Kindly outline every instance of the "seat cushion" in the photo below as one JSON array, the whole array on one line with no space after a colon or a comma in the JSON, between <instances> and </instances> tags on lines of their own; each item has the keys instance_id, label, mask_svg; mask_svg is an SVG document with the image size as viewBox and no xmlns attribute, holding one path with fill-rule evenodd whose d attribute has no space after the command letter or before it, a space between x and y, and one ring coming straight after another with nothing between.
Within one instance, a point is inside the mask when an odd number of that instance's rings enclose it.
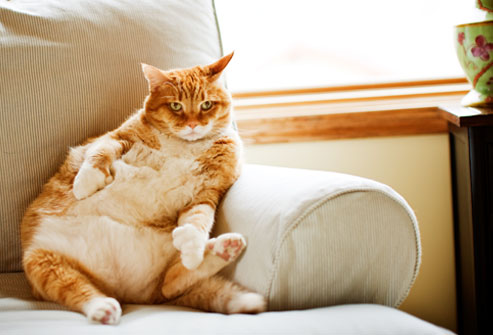
<instances>
[{"instance_id":1,"label":"seat cushion","mask_svg":"<svg viewBox=\"0 0 493 335\"><path fill-rule=\"evenodd\" d=\"M21 270L21 251L19 233L19 224L26 207L39 193L42 185L53 175L64 159L69 146L77 145L91 136L96 136L116 127L142 105L147 92L147 84L141 70L141 62L166 69L210 63L222 55L213 1L111 0L46 0L42 1L0 1L0 187L0 272Z\"/></svg>"},{"instance_id":2,"label":"seat cushion","mask_svg":"<svg viewBox=\"0 0 493 335\"><path fill-rule=\"evenodd\" d=\"M122 318L120 324L113 326L97 325L88 323L82 314L69 311L53 303L34 301L29 292L27 281L22 273L0 274L0 333L5 335L44 334L48 335L67 334L73 335L84 334L221 334L229 335L236 334L290 334L377 335L454 334L447 330L436 326L396 309L374 304L357 304L336 306L299 311L269 312L256 315L225 315L214 313L208 313L186 308L161 305L152 306L146 305L124 305Z\"/></svg>"}]
</instances>

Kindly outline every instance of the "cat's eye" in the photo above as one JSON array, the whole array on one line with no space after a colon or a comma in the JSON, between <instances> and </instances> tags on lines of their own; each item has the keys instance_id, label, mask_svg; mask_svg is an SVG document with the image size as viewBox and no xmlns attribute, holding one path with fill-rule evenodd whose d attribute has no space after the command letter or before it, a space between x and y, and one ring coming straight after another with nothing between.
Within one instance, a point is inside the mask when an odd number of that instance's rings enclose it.
<instances>
[{"instance_id":1,"label":"cat's eye","mask_svg":"<svg viewBox=\"0 0 493 335\"><path fill-rule=\"evenodd\" d=\"M213 105L212 101L205 101L201 103L200 107L202 111L206 111L211 109Z\"/></svg>"},{"instance_id":2,"label":"cat's eye","mask_svg":"<svg viewBox=\"0 0 493 335\"><path fill-rule=\"evenodd\" d=\"M177 112L182 110L182 104L178 102L171 102L170 104L169 102L169 107L172 111Z\"/></svg>"}]
</instances>

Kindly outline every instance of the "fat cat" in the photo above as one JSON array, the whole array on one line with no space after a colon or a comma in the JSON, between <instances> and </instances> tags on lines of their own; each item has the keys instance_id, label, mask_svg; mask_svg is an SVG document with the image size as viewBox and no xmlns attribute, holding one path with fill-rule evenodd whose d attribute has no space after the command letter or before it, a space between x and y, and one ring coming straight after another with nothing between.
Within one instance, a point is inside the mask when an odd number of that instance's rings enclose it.
<instances>
[{"instance_id":1,"label":"fat cat","mask_svg":"<svg viewBox=\"0 0 493 335\"><path fill-rule=\"evenodd\" d=\"M231 58L230 54L209 65L166 71L142 63L143 73L148 82L149 92L143 107L116 129L71 149L59 170L47 183L40 194L28 208L21 223L21 235L23 254L23 267L36 297L59 303L86 315L90 321L116 325L121 317L121 303L157 304L166 303L223 313L257 313L265 310L265 301L263 297L217 275L221 269L236 259L246 246L245 240L239 233L229 233L210 238L216 208L221 198L238 177L241 169L241 140L232 126L231 111L231 98L220 77Z\"/></svg>"}]
</instances>

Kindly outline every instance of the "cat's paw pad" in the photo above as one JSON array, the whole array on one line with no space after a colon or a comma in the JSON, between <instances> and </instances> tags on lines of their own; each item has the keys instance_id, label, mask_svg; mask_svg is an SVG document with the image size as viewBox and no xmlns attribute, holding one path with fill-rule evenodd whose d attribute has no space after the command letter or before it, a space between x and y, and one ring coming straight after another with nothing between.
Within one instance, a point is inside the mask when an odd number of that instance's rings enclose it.
<instances>
[{"instance_id":1,"label":"cat's paw pad","mask_svg":"<svg viewBox=\"0 0 493 335\"><path fill-rule=\"evenodd\" d=\"M84 307L83 310L89 321L94 322L98 322L103 324L110 325L117 324L119 321L122 313L120 305L116 299L107 297L103 298L102 297L92 298Z\"/></svg>"},{"instance_id":2,"label":"cat's paw pad","mask_svg":"<svg viewBox=\"0 0 493 335\"><path fill-rule=\"evenodd\" d=\"M191 270L197 268L202 262L204 254L206 239L206 235L191 224L185 224L185 225L175 228L172 234L174 247L180 251L182 263L186 268Z\"/></svg>"},{"instance_id":3,"label":"cat's paw pad","mask_svg":"<svg viewBox=\"0 0 493 335\"><path fill-rule=\"evenodd\" d=\"M245 313L254 314L264 312L266 309L266 302L264 297L259 294L255 293L240 293L233 297L230 301L227 306L228 310L228 313L232 314L237 313Z\"/></svg>"},{"instance_id":4,"label":"cat's paw pad","mask_svg":"<svg viewBox=\"0 0 493 335\"><path fill-rule=\"evenodd\" d=\"M239 256L246 246L245 240L241 234L237 233L227 233L221 235L216 238L210 239L207 243L207 249L214 254L220 257L227 262L231 261L235 259Z\"/></svg>"},{"instance_id":5,"label":"cat's paw pad","mask_svg":"<svg viewBox=\"0 0 493 335\"><path fill-rule=\"evenodd\" d=\"M81 168L76 176L74 180L73 187L73 192L76 199L81 200L88 197L104 187L112 181L112 177L104 174L101 170L88 165L83 164Z\"/></svg>"}]
</instances>

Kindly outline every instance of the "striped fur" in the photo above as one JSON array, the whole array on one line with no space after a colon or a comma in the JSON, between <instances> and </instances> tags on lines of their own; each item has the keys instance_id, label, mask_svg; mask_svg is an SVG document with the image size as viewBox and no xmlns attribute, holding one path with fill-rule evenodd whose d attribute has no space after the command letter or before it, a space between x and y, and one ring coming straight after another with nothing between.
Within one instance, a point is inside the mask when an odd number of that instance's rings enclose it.
<instances>
[{"instance_id":1,"label":"striped fur","mask_svg":"<svg viewBox=\"0 0 493 335\"><path fill-rule=\"evenodd\" d=\"M171 71L163 71L149 65L143 65L143 72L149 83L149 93L142 110L138 111L118 128L70 150L67 159L26 212L21 225L24 269L36 295L43 299L55 301L87 315L89 320L109 324L118 323L121 313L120 303L170 303L224 313L259 312L265 309L264 299L259 295L216 276L217 272L236 259L246 245L242 235L231 233L209 240L217 203L240 174L241 142L231 125L231 97L218 79L231 58L231 54L210 65Z\"/></svg>"}]
</instances>

